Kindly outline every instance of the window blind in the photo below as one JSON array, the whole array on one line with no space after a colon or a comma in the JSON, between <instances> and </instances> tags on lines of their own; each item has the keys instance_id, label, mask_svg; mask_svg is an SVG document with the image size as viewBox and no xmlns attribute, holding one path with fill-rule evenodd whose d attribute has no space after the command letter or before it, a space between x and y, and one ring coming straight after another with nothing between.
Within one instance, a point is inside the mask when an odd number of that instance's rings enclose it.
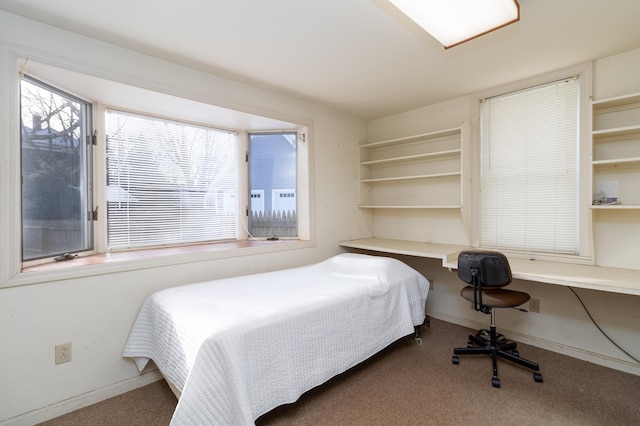
<instances>
[{"instance_id":1,"label":"window blind","mask_svg":"<svg viewBox=\"0 0 640 426\"><path fill-rule=\"evenodd\" d=\"M238 176L237 137L228 132L146 116L111 110L106 116L107 140L106 149L107 171L107 216L108 248L113 249L169 245L229 239L235 239L237 234L237 198Z\"/></svg>"},{"instance_id":2,"label":"window blind","mask_svg":"<svg viewBox=\"0 0 640 426\"><path fill-rule=\"evenodd\" d=\"M481 194L480 245L486 248L507 249L562 254L577 254L578 248L578 139L579 83L577 77L502 95L484 100L481 105Z\"/></svg>"}]
</instances>

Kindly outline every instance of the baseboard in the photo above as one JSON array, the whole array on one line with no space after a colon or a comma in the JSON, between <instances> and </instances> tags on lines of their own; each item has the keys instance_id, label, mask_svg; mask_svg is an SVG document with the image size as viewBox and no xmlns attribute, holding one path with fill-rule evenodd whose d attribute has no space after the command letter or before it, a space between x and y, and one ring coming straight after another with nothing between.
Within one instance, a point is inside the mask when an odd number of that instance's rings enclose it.
<instances>
[{"instance_id":1,"label":"baseboard","mask_svg":"<svg viewBox=\"0 0 640 426\"><path fill-rule=\"evenodd\" d=\"M28 426L43 422L99 402L104 400L155 382L163 378L159 371L154 370L129 379L56 403L49 406L26 413L6 420L0 421L0 426L10 425L15 426Z\"/></svg>"},{"instance_id":2,"label":"baseboard","mask_svg":"<svg viewBox=\"0 0 640 426\"><path fill-rule=\"evenodd\" d=\"M544 339L507 329L501 328L501 332L513 340L571 357L620 371L640 376L640 366L636 363L615 358L560 343ZM488 328L487 323L476 321L442 312L434 312L430 311L429 315L433 318L470 328L474 330Z\"/></svg>"}]
</instances>

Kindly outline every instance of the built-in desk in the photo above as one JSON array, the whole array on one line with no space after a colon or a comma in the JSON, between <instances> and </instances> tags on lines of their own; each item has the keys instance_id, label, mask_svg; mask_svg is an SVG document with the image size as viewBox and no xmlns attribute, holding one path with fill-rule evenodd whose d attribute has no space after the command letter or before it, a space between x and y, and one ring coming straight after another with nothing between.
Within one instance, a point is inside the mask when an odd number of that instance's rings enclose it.
<instances>
[{"instance_id":1,"label":"built-in desk","mask_svg":"<svg viewBox=\"0 0 640 426\"><path fill-rule=\"evenodd\" d=\"M617 293L636 295L640 295L640 270L633 270L545 261L508 257L513 277L517 279ZM374 238L367 238L355 240L341 241L340 246L350 248L372 251L438 259L442 260L443 267L456 269L458 252L472 248L466 246Z\"/></svg>"},{"instance_id":2,"label":"built-in desk","mask_svg":"<svg viewBox=\"0 0 640 426\"><path fill-rule=\"evenodd\" d=\"M460 251L472 248L466 246L432 243L428 243L400 240L376 238L368 238L364 239L341 241L339 246L365 250L406 255L421 257L438 259L442 260L443 267L457 268L457 258Z\"/></svg>"}]
</instances>

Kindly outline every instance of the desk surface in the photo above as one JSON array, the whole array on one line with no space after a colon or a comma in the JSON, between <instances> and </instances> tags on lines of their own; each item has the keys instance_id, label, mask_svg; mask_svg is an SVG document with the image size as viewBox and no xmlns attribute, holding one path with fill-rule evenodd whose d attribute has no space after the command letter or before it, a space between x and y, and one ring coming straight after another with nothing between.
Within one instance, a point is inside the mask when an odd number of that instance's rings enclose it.
<instances>
[{"instance_id":1,"label":"desk surface","mask_svg":"<svg viewBox=\"0 0 640 426\"><path fill-rule=\"evenodd\" d=\"M640 295L640 270L634 270L546 261L532 260L509 257L509 261L513 277L517 279L603 291L635 295ZM460 251L471 249L470 247L455 245L418 242L376 238L340 241L340 246L365 250L430 258L441 259L443 267L452 268L457 268L457 256Z\"/></svg>"}]
</instances>

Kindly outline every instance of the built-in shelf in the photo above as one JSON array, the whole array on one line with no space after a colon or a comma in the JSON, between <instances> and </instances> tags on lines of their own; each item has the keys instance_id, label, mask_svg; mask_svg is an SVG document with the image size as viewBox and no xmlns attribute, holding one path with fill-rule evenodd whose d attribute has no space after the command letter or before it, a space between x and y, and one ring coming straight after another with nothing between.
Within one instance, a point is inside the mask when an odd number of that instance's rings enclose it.
<instances>
[{"instance_id":1,"label":"built-in shelf","mask_svg":"<svg viewBox=\"0 0 640 426\"><path fill-rule=\"evenodd\" d=\"M359 205L358 207L362 209L455 209L453 210L461 209L462 205Z\"/></svg>"},{"instance_id":2,"label":"built-in shelf","mask_svg":"<svg viewBox=\"0 0 640 426\"><path fill-rule=\"evenodd\" d=\"M620 204L610 205L596 205L589 207L593 210L621 210L638 209L640 204L640 192L638 188L640 184L640 92L627 95L592 101L592 120L593 124L592 135L592 192L594 200L599 197L610 198L617 198Z\"/></svg>"},{"instance_id":3,"label":"built-in shelf","mask_svg":"<svg viewBox=\"0 0 640 426\"><path fill-rule=\"evenodd\" d=\"M394 157L377 160L369 161L365 161L361 162L361 165L366 166L387 165L393 163L406 162L413 161L417 161L425 159L433 159L439 157L451 156L460 155L461 151L460 149L455 149L451 150L437 152L415 155L411 155L399 157Z\"/></svg>"},{"instance_id":4,"label":"built-in shelf","mask_svg":"<svg viewBox=\"0 0 640 426\"><path fill-rule=\"evenodd\" d=\"M591 163L595 166L614 166L620 164L620 165L629 164L631 165L636 164L640 164L640 157L632 157L628 158L619 158L607 160L596 160Z\"/></svg>"},{"instance_id":5,"label":"built-in shelf","mask_svg":"<svg viewBox=\"0 0 640 426\"><path fill-rule=\"evenodd\" d=\"M447 129L424 133L409 136L373 142L366 142L360 145L361 148L372 148L381 147L387 145L391 145L422 141L423 140L431 140L437 138L444 138L459 135L461 131L461 126Z\"/></svg>"},{"instance_id":6,"label":"built-in shelf","mask_svg":"<svg viewBox=\"0 0 640 426\"><path fill-rule=\"evenodd\" d=\"M616 204L612 205L593 205L589 207L590 209L595 210L640 210L640 205L631 205Z\"/></svg>"},{"instance_id":7,"label":"built-in shelf","mask_svg":"<svg viewBox=\"0 0 640 426\"><path fill-rule=\"evenodd\" d=\"M640 103L640 92L630 94L607 98L599 100L594 100L592 103L594 110L603 111L609 109L613 109L627 106Z\"/></svg>"},{"instance_id":8,"label":"built-in shelf","mask_svg":"<svg viewBox=\"0 0 640 426\"><path fill-rule=\"evenodd\" d=\"M359 179L360 187L358 207L362 212L370 231L374 236L380 230L389 233L389 227L399 229L401 223L404 228L438 226L435 221L462 220L465 229L469 235L470 223L470 209L463 209L471 200L469 183L470 163L469 149L470 143L470 123L461 123L461 126L390 139L364 142L359 145Z\"/></svg>"},{"instance_id":9,"label":"built-in shelf","mask_svg":"<svg viewBox=\"0 0 640 426\"><path fill-rule=\"evenodd\" d=\"M388 182L395 181L407 180L426 179L431 179L444 177L451 176L459 176L462 174L459 172L450 172L448 173L427 174L421 175L412 175L391 177L385 178L363 179L360 181L363 183Z\"/></svg>"},{"instance_id":10,"label":"built-in shelf","mask_svg":"<svg viewBox=\"0 0 640 426\"><path fill-rule=\"evenodd\" d=\"M360 182L361 186L359 208L366 209L460 209L463 204L463 141L469 134L468 124L464 123L459 127L386 140L362 143L359 147Z\"/></svg>"},{"instance_id":11,"label":"built-in shelf","mask_svg":"<svg viewBox=\"0 0 640 426\"><path fill-rule=\"evenodd\" d=\"M594 130L593 135L597 137L600 136L618 136L631 135L640 132L640 125L635 125L633 126L629 126L600 130Z\"/></svg>"}]
</instances>

